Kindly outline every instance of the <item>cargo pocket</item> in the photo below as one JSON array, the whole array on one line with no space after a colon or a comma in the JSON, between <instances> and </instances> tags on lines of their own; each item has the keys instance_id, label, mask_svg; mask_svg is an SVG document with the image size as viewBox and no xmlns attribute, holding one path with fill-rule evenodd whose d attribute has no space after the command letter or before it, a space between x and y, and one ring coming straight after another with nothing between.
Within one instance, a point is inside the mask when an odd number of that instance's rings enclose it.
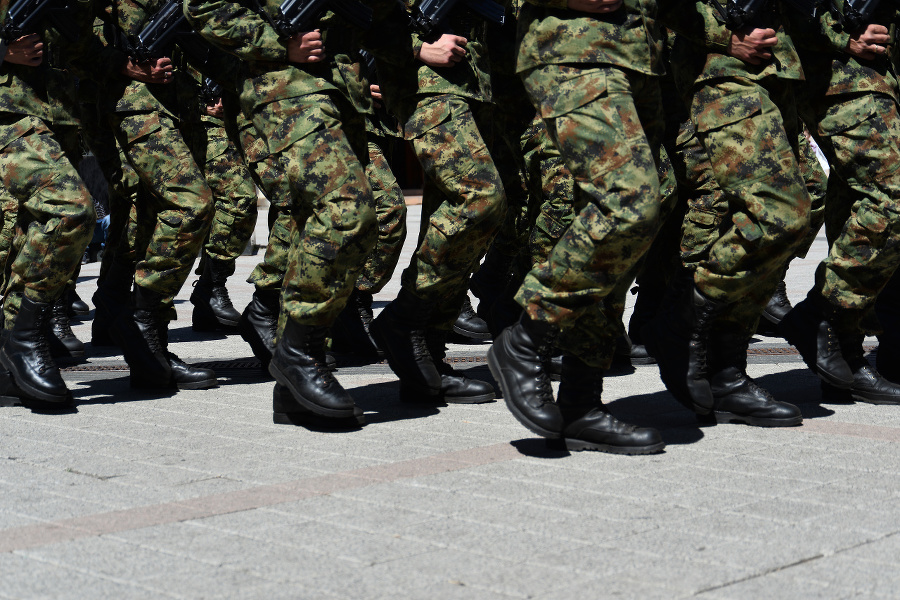
<instances>
[{"instance_id":1,"label":"cargo pocket","mask_svg":"<svg viewBox=\"0 0 900 600\"><path fill-rule=\"evenodd\" d=\"M416 139L450 119L452 112L452 107L450 103L444 100L440 100L425 105L415 110L412 116L406 123L403 128L403 136L405 140L412 140Z\"/></svg>"}]
</instances>

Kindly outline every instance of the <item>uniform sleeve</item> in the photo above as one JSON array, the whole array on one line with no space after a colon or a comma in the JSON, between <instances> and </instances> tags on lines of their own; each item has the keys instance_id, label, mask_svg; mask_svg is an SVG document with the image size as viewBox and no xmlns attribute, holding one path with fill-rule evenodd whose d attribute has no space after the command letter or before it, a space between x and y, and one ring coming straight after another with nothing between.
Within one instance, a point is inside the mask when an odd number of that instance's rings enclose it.
<instances>
[{"instance_id":1,"label":"uniform sleeve","mask_svg":"<svg viewBox=\"0 0 900 600\"><path fill-rule=\"evenodd\" d=\"M226 0L185 0L185 15L195 30L211 43L237 57L249 61L287 62L287 51L286 40L282 39L269 22L256 12L240 4Z\"/></svg>"},{"instance_id":2,"label":"uniform sleeve","mask_svg":"<svg viewBox=\"0 0 900 600\"><path fill-rule=\"evenodd\" d=\"M697 45L705 47L718 53L726 53L731 42L732 32L717 17L717 12L705 2L699 1L692 3L684 3L672 2L660 4L660 19L663 25L675 31L686 39Z\"/></svg>"}]
</instances>

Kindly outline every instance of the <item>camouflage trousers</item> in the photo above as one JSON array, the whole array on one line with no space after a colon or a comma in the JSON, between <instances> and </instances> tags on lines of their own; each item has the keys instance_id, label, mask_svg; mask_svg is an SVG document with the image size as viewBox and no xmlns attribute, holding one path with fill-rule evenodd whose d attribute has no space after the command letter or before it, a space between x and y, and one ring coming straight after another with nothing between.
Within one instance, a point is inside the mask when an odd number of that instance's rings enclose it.
<instances>
[{"instance_id":1,"label":"camouflage trousers","mask_svg":"<svg viewBox=\"0 0 900 600\"><path fill-rule=\"evenodd\" d=\"M205 256L222 261L232 262L243 253L253 233L257 216L257 197L255 185L241 154L233 139L229 136L225 127L212 122L204 122L207 136L207 150L204 168L207 183L213 192L214 202L214 212L211 226L203 248Z\"/></svg>"},{"instance_id":2,"label":"camouflage trousers","mask_svg":"<svg viewBox=\"0 0 900 600\"><path fill-rule=\"evenodd\" d=\"M10 197L17 200L15 237L7 259L9 275L5 289L4 312L5 328L13 327L22 294L36 302L53 302L59 297L72 276L92 236L96 217L91 197L80 178L70 157L46 123L40 118L6 114L0 121L0 185Z\"/></svg>"},{"instance_id":3,"label":"camouflage trousers","mask_svg":"<svg viewBox=\"0 0 900 600\"><path fill-rule=\"evenodd\" d=\"M818 267L814 290L840 311L846 328L855 333L863 316L872 310L877 296L900 264L900 111L895 97L877 93L852 94L819 97L804 106L803 115L831 166L825 205L825 227L830 246L828 256ZM895 79L891 84L897 89Z\"/></svg>"},{"instance_id":4,"label":"camouflage trousers","mask_svg":"<svg viewBox=\"0 0 900 600\"><path fill-rule=\"evenodd\" d=\"M528 93L541 112L550 136L568 166L578 189L573 208L574 218L545 261L530 271L516 297L532 319L556 324L561 330L557 346L595 367L609 367L617 338L623 331L621 319L625 295L637 269L638 262L650 246L659 226L660 196L657 168L662 127L661 97L657 79L608 65L581 69L561 65L549 65L529 72L523 76Z\"/></svg>"},{"instance_id":5,"label":"camouflage trousers","mask_svg":"<svg viewBox=\"0 0 900 600\"><path fill-rule=\"evenodd\" d=\"M371 189L362 166L367 160L364 120L350 103L338 94L312 94L298 98L274 102L263 106L260 122L279 123L279 132L287 132L287 138L277 138L278 147L272 147L273 139L266 130L257 133L268 141L273 160L277 161L290 187L292 203L291 214L290 245L282 290L282 311L279 332L288 318L305 325L330 326L344 307L362 266L372 251L377 237L375 213Z\"/></svg>"},{"instance_id":6,"label":"camouflage trousers","mask_svg":"<svg viewBox=\"0 0 900 600\"><path fill-rule=\"evenodd\" d=\"M697 145L689 150L693 163L688 169L705 173L697 177L707 192L692 199L685 219L682 255L683 264L694 271L694 282L705 296L728 305L720 320L733 322L749 332L783 276L787 263L809 234L811 201L800 170L798 151L798 124L791 83L772 78L762 83L738 78L724 78L699 84L693 92L691 116L696 138L683 143Z\"/></svg>"},{"instance_id":7,"label":"camouflage trousers","mask_svg":"<svg viewBox=\"0 0 900 600\"><path fill-rule=\"evenodd\" d=\"M401 279L402 286L416 296L433 304L431 323L436 328L449 328L458 315L470 276L485 252L504 216L506 204L501 178L491 158L482 130L487 130L490 109L454 95L439 95L420 101L404 124L404 135L411 143L426 176L423 191L422 219L417 248Z\"/></svg>"},{"instance_id":8,"label":"camouflage trousers","mask_svg":"<svg viewBox=\"0 0 900 600\"><path fill-rule=\"evenodd\" d=\"M116 137L129 163L138 175L145 194L137 194L137 231L126 231L124 235L136 241L131 248L125 239L119 241L115 259L136 263L135 284L169 298L174 297L184 284L210 227L213 211L213 195L198 164L205 150L205 137L199 124L176 123L170 116L160 112L142 113L115 113L114 120Z\"/></svg>"}]
</instances>

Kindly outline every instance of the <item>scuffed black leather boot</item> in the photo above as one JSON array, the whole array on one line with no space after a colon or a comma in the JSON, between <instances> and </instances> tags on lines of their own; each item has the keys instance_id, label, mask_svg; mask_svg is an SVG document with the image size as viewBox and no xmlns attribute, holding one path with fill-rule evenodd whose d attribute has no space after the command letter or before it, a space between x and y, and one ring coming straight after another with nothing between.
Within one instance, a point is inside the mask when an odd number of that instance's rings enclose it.
<instances>
[{"instance_id":1,"label":"scuffed black leather boot","mask_svg":"<svg viewBox=\"0 0 900 600\"><path fill-rule=\"evenodd\" d=\"M477 315L467 294L466 295L459 315L452 327L453 333L465 340L485 341L490 340L492 336L487 324L481 317Z\"/></svg>"},{"instance_id":2,"label":"scuffed black leather boot","mask_svg":"<svg viewBox=\"0 0 900 600\"><path fill-rule=\"evenodd\" d=\"M830 321L828 316L834 311L825 305L826 301L820 298L814 300L808 297L791 310L781 321L779 329L787 341L796 347L809 368L825 382L839 389L850 389L853 382L853 373L842 354L836 329Z\"/></svg>"},{"instance_id":3,"label":"scuffed black leather boot","mask_svg":"<svg viewBox=\"0 0 900 600\"><path fill-rule=\"evenodd\" d=\"M51 355L55 357L80 357L85 355L85 349L83 343L76 337L70 325L67 302L64 295L53 304L48 341L50 345Z\"/></svg>"},{"instance_id":4,"label":"scuffed black leather boot","mask_svg":"<svg viewBox=\"0 0 900 600\"><path fill-rule=\"evenodd\" d=\"M172 381L178 389L185 389L194 390L218 387L218 381L214 370L185 363L179 356L168 350L168 322L162 320L159 324L159 336L164 354L169 363L172 373Z\"/></svg>"},{"instance_id":5,"label":"scuffed black leather boot","mask_svg":"<svg viewBox=\"0 0 900 600\"><path fill-rule=\"evenodd\" d=\"M684 292L673 301L673 306L660 312L641 332L648 351L657 361L663 382L676 399L699 414L708 414L712 409L714 401L709 382L707 361L710 327L725 306L704 296L693 283L693 275L689 273L683 276L688 278L688 286L683 279L678 288Z\"/></svg>"},{"instance_id":6,"label":"scuffed black leather boot","mask_svg":"<svg viewBox=\"0 0 900 600\"><path fill-rule=\"evenodd\" d=\"M344 418L329 418L321 416L307 409L298 403L291 392L286 386L276 383L273 392L273 423L280 424L302 426L314 429L343 430L352 430L357 429L366 424L363 410L358 407L354 407L353 416Z\"/></svg>"},{"instance_id":7,"label":"scuffed black leather boot","mask_svg":"<svg viewBox=\"0 0 900 600\"><path fill-rule=\"evenodd\" d=\"M775 291L763 311L757 328L757 332L762 335L771 336L780 336L780 332L778 326L785 316L792 310L792 306L786 292L786 282L783 280L778 283Z\"/></svg>"},{"instance_id":8,"label":"scuffed black leather boot","mask_svg":"<svg viewBox=\"0 0 900 600\"><path fill-rule=\"evenodd\" d=\"M608 412L602 401L603 373L601 369L592 367L575 357L564 354L562 377L557 402L564 421L563 437L568 450L595 450L614 454L641 455L661 452L665 446L660 434L656 429L639 427L622 422Z\"/></svg>"},{"instance_id":9,"label":"scuffed black leather boot","mask_svg":"<svg viewBox=\"0 0 900 600\"><path fill-rule=\"evenodd\" d=\"M52 313L52 304L36 302L23 295L18 313L12 330L4 332L0 349L0 364L8 370L16 387L24 393L23 398L33 399L40 402L69 405L73 400L57 368L51 357L48 344L45 336L48 328Z\"/></svg>"},{"instance_id":10,"label":"scuffed black leather boot","mask_svg":"<svg viewBox=\"0 0 900 600\"><path fill-rule=\"evenodd\" d=\"M558 331L556 327L548 323L531 320L524 312L519 322L502 333L488 351L488 363L492 374L500 386L506 405L519 422L535 433L551 439L561 438L564 427L564 421L559 408L554 401L550 379L544 369L543 359L549 352Z\"/></svg>"},{"instance_id":11,"label":"scuffed black leather boot","mask_svg":"<svg viewBox=\"0 0 900 600\"><path fill-rule=\"evenodd\" d=\"M710 382L715 401L713 413L706 418L706 422L731 423L743 423L748 425L764 427L779 427L799 425L802 421L801 411L793 404L776 401L768 391L761 387L746 374L747 356L749 336L726 323L713 328L711 344L710 364L711 372Z\"/></svg>"},{"instance_id":12,"label":"scuffed black leather boot","mask_svg":"<svg viewBox=\"0 0 900 600\"><path fill-rule=\"evenodd\" d=\"M864 335L840 335L840 341L843 355L852 372L853 380L849 392L852 399L856 401L874 404L900 404L900 385L891 382L881 375L879 371L871 365L865 356L863 347Z\"/></svg>"},{"instance_id":13,"label":"scuffed black leather boot","mask_svg":"<svg viewBox=\"0 0 900 600\"><path fill-rule=\"evenodd\" d=\"M204 268L199 279L194 284L194 289L190 297L190 301L194 306L192 317L192 329L196 331L209 331L232 330L237 327L241 317L240 313L235 309L229 296L226 284L228 277L234 273L235 267L235 262L215 259L206 254L204 258Z\"/></svg>"},{"instance_id":14,"label":"scuffed black leather boot","mask_svg":"<svg viewBox=\"0 0 900 600\"><path fill-rule=\"evenodd\" d=\"M346 305L331 328L332 350L339 353L352 354L366 358L378 358L383 355L372 338L369 329L374 317L372 309L373 295L369 292L354 289L350 296Z\"/></svg>"},{"instance_id":15,"label":"scuffed black leather boot","mask_svg":"<svg viewBox=\"0 0 900 600\"><path fill-rule=\"evenodd\" d=\"M491 402L496 398L496 393L492 385L484 381L470 378L452 368L452 366L445 362L447 331L432 329L426 331L426 343L433 360L441 377L440 393L437 397L427 396L421 390L414 387L410 387L401 381L400 396L402 402L419 402L433 399L440 402L464 404L471 404Z\"/></svg>"},{"instance_id":16,"label":"scuffed black leather boot","mask_svg":"<svg viewBox=\"0 0 900 600\"><path fill-rule=\"evenodd\" d=\"M385 354L390 367L400 380L401 386L407 390L407 395L414 392L420 395L420 402L438 402L441 393L442 377L429 351L425 338L425 331L431 311L430 303L417 297L402 287L397 298L386 307L372 323L370 331L378 346Z\"/></svg>"},{"instance_id":17,"label":"scuffed black leather boot","mask_svg":"<svg viewBox=\"0 0 900 600\"><path fill-rule=\"evenodd\" d=\"M280 308L281 289L261 289L257 288L252 297L251 301L247 306L241 316L238 328L240 335L250 346L255 356L261 361L263 370L267 370L270 361L275 350L275 341Z\"/></svg>"},{"instance_id":18,"label":"scuffed black leather boot","mask_svg":"<svg viewBox=\"0 0 900 600\"><path fill-rule=\"evenodd\" d=\"M135 312L122 313L116 320L113 336L124 353L130 369L130 383L132 387L151 389L173 387L172 369L159 336L160 322L159 308L162 301L162 296L139 286L135 286L134 296Z\"/></svg>"},{"instance_id":19,"label":"scuffed black leather boot","mask_svg":"<svg viewBox=\"0 0 900 600\"><path fill-rule=\"evenodd\" d=\"M269 366L269 372L278 382L288 388L299 405L320 416L341 419L354 417L356 406L352 398L340 384L326 365L325 350L325 339L329 327L300 325L292 319L288 319Z\"/></svg>"}]
</instances>

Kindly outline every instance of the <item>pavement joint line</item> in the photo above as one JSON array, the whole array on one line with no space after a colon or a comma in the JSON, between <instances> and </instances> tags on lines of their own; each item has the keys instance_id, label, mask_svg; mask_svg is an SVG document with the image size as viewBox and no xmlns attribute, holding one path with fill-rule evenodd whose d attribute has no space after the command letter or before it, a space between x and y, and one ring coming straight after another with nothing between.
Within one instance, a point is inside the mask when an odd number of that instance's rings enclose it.
<instances>
[{"instance_id":1,"label":"pavement joint line","mask_svg":"<svg viewBox=\"0 0 900 600\"><path fill-rule=\"evenodd\" d=\"M460 470L519 458L523 455L510 444L505 442L476 448L453 451L421 458L378 465L270 485L263 485L190 499L108 512L0 530L0 553L8 553L86 538L239 512L327 495L343 490L356 489L378 484Z\"/></svg>"}]
</instances>

